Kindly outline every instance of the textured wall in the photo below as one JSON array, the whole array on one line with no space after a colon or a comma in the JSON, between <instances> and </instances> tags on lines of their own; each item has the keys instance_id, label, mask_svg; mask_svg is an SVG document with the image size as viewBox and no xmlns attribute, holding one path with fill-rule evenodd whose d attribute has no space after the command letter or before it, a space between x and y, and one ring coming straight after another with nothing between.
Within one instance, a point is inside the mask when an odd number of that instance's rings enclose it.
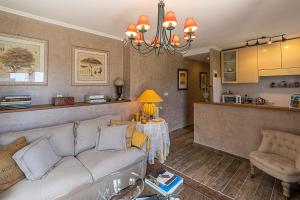
<instances>
[{"instance_id":1,"label":"textured wall","mask_svg":"<svg viewBox=\"0 0 300 200\"><path fill-rule=\"evenodd\" d=\"M193 74L201 70L202 67L205 68L203 64L193 61L185 59L180 55L175 55L161 54L159 57L154 54L147 56L141 56L132 49L127 48L126 51L124 60L127 60L125 68L130 70L124 73L124 79L130 81L127 84L128 88L126 90L131 99L135 99L137 97L146 89L154 89L165 101L159 104L162 108L160 111L160 116L166 119L169 124L170 130L174 130L193 123L193 101L199 101L201 95L198 95L199 91L198 76ZM189 90L185 91L177 91L177 68L184 68L189 69ZM162 96L166 91L169 96Z\"/></svg>"},{"instance_id":2,"label":"textured wall","mask_svg":"<svg viewBox=\"0 0 300 200\"><path fill-rule=\"evenodd\" d=\"M112 114L117 114L122 116L122 119L127 120L135 112L140 108L140 104L136 102L127 102L125 103L102 104L86 106L66 108L52 109L47 110L29 111L25 112L5 113L0 114L0 120L1 124L0 129L0 134L5 132L22 130L34 128L43 127L60 124L71 122L77 120L81 120L94 118L105 115Z\"/></svg>"},{"instance_id":3,"label":"textured wall","mask_svg":"<svg viewBox=\"0 0 300 200\"><path fill-rule=\"evenodd\" d=\"M113 82L116 77L123 77L123 52L122 43L123 42L95 35L42 22L3 12L0 12L0 32L47 40L49 41L49 45L48 86L0 86L0 98L5 95L22 94L27 94L32 95L34 105L35 104L48 104L51 98L57 94L75 96L77 101L82 101L85 94L97 94L114 95L114 91ZM71 56L71 46L77 46L103 50L111 52L109 53L110 86L71 86L71 65L72 61Z\"/></svg>"},{"instance_id":4,"label":"textured wall","mask_svg":"<svg viewBox=\"0 0 300 200\"><path fill-rule=\"evenodd\" d=\"M250 152L257 149L261 141L262 137L260 133L260 129L272 129L286 131L299 134L300 136L300 113L298 112L273 110L237 107L229 106L201 104L194 104L195 110L195 121L194 142L227 152L236 155L247 158Z\"/></svg>"},{"instance_id":5,"label":"textured wall","mask_svg":"<svg viewBox=\"0 0 300 200\"><path fill-rule=\"evenodd\" d=\"M220 102L222 90L221 79L221 68L220 63L221 65L220 55L221 57L220 51L214 49L210 49L210 75L211 73L210 82L210 86L211 86L210 90L211 98L211 102ZM217 74L217 77L214 76L214 74Z\"/></svg>"}]
</instances>

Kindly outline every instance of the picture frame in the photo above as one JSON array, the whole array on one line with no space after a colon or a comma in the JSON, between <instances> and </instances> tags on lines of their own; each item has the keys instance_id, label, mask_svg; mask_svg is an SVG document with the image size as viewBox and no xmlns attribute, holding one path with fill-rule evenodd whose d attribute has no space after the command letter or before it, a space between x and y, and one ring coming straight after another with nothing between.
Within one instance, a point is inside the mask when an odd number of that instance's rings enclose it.
<instances>
[{"instance_id":1,"label":"picture frame","mask_svg":"<svg viewBox=\"0 0 300 200\"><path fill-rule=\"evenodd\" d=\"M0 86L32 86L36 85L43 86L48 86L48 41L46 40L37 39L23 36L4 33L0 33Z\"/></svg>"},{"instance_id":2,"label":"picture frame","mask_svg":"<svg viewBox=\"0 0 300 200\"><path fill-rule=\"evenodd\" d=\"M208 73L206 72L199 72L199 83L200 83L199 85L201 89L207 89L208 87L207 88L208 84Z\"/></svg>"},{"instance_id":3,"label":"picture frame","mask_svg":"<svg viewBox=\"0 0 300 200\"><path fill-rule=\"evenodd\" d=\"M178 90L188 90L188 69L178 69L177 72L177 86Z\"/></svg>"},{"instance_id":4,"label":"picture frame","mask_svg":"<svg viewBox=\"0 0 300 200\"><path fill-rule=\"evenodd\" d=\"M72 86L83 86L104 85L109 85L109 52L107 51L95 49L73 46L72 49Z\"/></svg>"}]
</instances>

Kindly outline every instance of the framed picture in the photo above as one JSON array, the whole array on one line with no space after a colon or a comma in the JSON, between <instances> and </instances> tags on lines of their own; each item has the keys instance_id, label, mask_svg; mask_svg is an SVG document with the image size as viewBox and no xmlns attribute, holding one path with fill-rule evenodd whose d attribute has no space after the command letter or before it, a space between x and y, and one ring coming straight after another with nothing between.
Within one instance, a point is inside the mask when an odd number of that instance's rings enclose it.
<instances>
[{"instance_id":1,"label":"framed picture","mask_svg":"<svg viewBox=\"0 0 300 200\"><path fill-rule=\"evenodd\" d=\"M208 76L207 78L207 72L201 72L199 73L200 87L201 89L205 89L208 88L208 78L207 80Z\"/></svg>"},{"instance_id":2,"label":"framed picture","mask_svg":"<svg viewBox=\"0 0 300 200\"><path fill-rule=\"evenodd\" d=\"M178 78L178 90L187 90L188 88L188 70L186 69L178 69L177 80Z\"/></svg>"},{"instance_id":3,"label":"framed picture","mask_svg":"<svg viewBox=\"0 0 300 200\"><path fill-rule=\"evenodd\" d=\"M48 74L48 70L47 66L48 62L48 41L30 38L7 34L0 33L0 85L47 85Z\"/></svg>"},{"instance_id":4,"label":"framed picture","mask_svg":"<svg viewBox=\"0 0 300 200\"><path fill-rule=\"evenodd\" d=\"M109 85L109 71L108 67L109 53L106 51L91 49L79 47L72 47L72 60L73 58L72 67L72 85Z\"/></svg>"}]
</instances>

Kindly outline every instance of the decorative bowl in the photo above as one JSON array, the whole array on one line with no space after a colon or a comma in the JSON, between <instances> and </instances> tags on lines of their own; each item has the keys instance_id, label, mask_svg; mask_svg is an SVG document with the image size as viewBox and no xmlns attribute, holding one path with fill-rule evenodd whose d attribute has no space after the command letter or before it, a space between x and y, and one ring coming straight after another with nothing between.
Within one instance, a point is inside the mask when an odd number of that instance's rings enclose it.
<instances>
[{"instance_id":1,"label":"decorative bowl","mask_svg":"<svg viewBox=\"0 0 300 200\"><path fill-rule=\"evenodd\" d=\"M131 200L136 198L141 194L144 189L144 183L143 181L138 174L133 172L129 173L125 173L117 172L107 176L101 181L99 189L99 200Z\"/></svg>"}]
</instances>

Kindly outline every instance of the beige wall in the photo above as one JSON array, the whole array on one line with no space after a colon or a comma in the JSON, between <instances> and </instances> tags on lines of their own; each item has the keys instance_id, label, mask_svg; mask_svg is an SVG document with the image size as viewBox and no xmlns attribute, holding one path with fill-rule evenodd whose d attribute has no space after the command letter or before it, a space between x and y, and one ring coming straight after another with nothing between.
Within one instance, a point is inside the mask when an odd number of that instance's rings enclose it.
<instances>
[{"instance_id":1,"label":"beige wall","mask_svg":"<svg viewBox=\"0 0 300 200\"><path fill-rule=\"evenodd\" d=\"M165 118L169 124L170 130L172 130L183 127L193 122L192 101L201 99L198 87L198 77L197 73L201 70L202 64L188 60L184 60L181 55L177 55L173 56L167 55L143 57L128 48L123 48L123 43L119 41L47 23L3 12L0 12L0 32L47 40L49 44L48 86L0 86L0 98L6 95L27 94L31 95L33 100L33 104L47 104L51 102L51 98L59 94L66 96L74 96L77 101L83 101L84 95L91 94L104 94L110 96L115 96L115 89L113 85L114 78L123 77L126 83L125 92L125 97L135 99L144 89L153 88L163 97L164 101L162 104L161 116ZM108 51L110 52L109 62L110 76L109 75L110 83L108 86L71 86L71 69L72 57L71 50L72 46L77 46ZM177 68L190 68L189 91L177 91ZM79 114L75 109L74 113L69 113L73 117L63 115L63 109L55 112L58 115L65 116L66 120L76 116L80 118L81 114L89 119L89 109L81 109ZM0 119L4 116L9 116L6 127L15 126L14 121L17 123L19 119L15 118L19 114L5 115L0 114ZM37 120L37 117L41 111L35 111L25 115L31 117L30 120ZM44 125L55 124L55 119L50 117L49 123ZM168 93L168 96L163 96L164 91ZM98 111L98 115L107 113ZM45 117L48 111L43 111ZM29 128L24 123L23 128ZM38 124L44 124L38 121ZM133 112L137 111L133 108Z\"/></svg>"},{"instance_id":2,"label":"beige wall","mask_svg":"<svg viewBox=\"0 0 300 200\"><path fill-rule=\"evenodd\" d=\"M103 94L111 96L115 95L113 83L114 79L118 77L123 77L123 46L122 41L119 41L67 28L34 20L11 14L0 12L0 32L5 33L18 35L45 40L49 42L48 86L0 86L0 98L5 95L28 94L32 96L33 102L35 104L46 104L50 103L52 97L59 93L60 94L72 96L76 97L76 101L82 101L85 94ZM71 86L71 50L72 46L77 46L103 50L111 52L109 53L110 86Z\"/></svg>"},{"instance_id":3,"label":"beige wall","mask_svg":"<svg viewBox=\"0 0 300 200\"><path fill-rule=\"evenodd\" d=\"M154 89L165 101L159 104L162 108L160 111L160 116L166 119L169 124L170 130L174 130L193 123L193 101L198 100L199 89L199 85L197 81L200 78L195 73L199 71L203 65L194 61L184 59L181 55L173 55L163 54L159 56L153 54L149 56L141 56L134 50L130 48L126 48L126 52L123 54L127 57L123 59L126 60L125 69L130 69L124 73L124 79L128 81L126 90L127 94L131 99L135 99L137 97L146 89ZM178 91L177 88L177 68L184 68L189 69L189 90L185 91L186 90ZM168 93L168 96L164 96L164 93Z\"/></svg>"},{"instance_id":4,"label":"beige wall","mask_svg":"<svg viewBox=\"0 0 300 200\"><path fill-rule=\"evenodd\" d=\"M260 133L261 129L270 129L286 131L293 133L300 134L300 112L260 109L228 106L201 104L195 104L195 121L194 142L227 152L236 155L243 157L248 158L249 152L256 150L261 142L262 137Z\"/></svg>"}]
</instances>

